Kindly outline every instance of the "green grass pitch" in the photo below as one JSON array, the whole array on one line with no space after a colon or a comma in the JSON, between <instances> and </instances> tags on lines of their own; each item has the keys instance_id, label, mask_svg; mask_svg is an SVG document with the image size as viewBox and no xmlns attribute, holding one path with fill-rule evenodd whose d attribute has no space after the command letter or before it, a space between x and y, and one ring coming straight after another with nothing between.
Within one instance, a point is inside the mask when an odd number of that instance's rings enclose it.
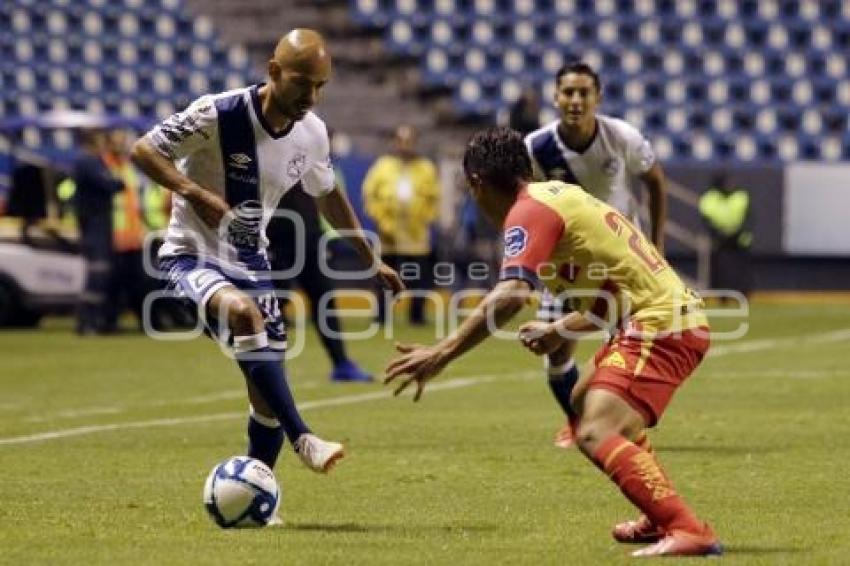
<instances>
[{"instance_id":1,"label":"green grass pitch","mask_svg":"<svg viewBox=\"0 0 850 566\"><path fill-rule=\"evenodd\" d=\"M39 332L0 332L0 564L613 564L629 562L628 548L615 544L608 534L613 523L635 514L617 490L575 451L556 450L550 442L562 419L545 385L539 361L513 343L491 341L453 365L416 406L407 398L389 399L380 385L334 385L327 382L328 363L310 330L306 352L288 364L291 383L312 427L323 436L346 441L350 455L327 477L303 469L288 447L275 470L283 490L283 528L224 532L213 525L201 505L202 482L214 463L244 450L246 403L240 374L209 340L164 343L133 335L104 339L78 339L70 333L70 322L56 319ZM727 547L725 562L747 564L845 564L850 562L850 371L850 305L758 306L753 309L749 333L739 342L720 344L678 395L652 437L663 462L680 491L715 528ZM378 338L349 344L352 356L374 372L380 370L392 354L390 341ZM399 329L403 340L430 341L425 330ZM579 357L586 358L594 345L586 342ZM32 436L53 431L57 437Z\"/></svg>"}]
</instances>

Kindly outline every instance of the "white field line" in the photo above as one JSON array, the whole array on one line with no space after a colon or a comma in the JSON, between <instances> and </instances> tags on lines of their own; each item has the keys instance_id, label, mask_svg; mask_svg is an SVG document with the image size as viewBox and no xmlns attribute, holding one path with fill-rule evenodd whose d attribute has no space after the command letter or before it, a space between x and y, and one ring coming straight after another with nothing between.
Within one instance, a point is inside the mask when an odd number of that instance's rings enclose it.
<instances>
[{"instance_id":1,"label":"white field line","mask_svg":"<svg viewBox=\"0 0 850 566\"><path fill-rule=\"evenodd\" d=\"M843 378L850 378L850 370L824 370L787 368L789 369L743 370L736 370L732 372L728 372L719 370L709 371L710 379L818 379L824 379L840 377Z\"/></svg>"},{"instance_id":2,"label":"white field line","mask_svg":"<svg viewBox=\"0 0 850 566\"><path fill-rule=\"evenodd\" d=\"M763 339L727 344L721 344L712 346L708 353L708 357L717 357L731 354L746 353L771 349L782 346L813 345L845 341L850 341L850 327L833 331L817 334L771 339Z\"/></svg>"},{"instance_id":3,"label":"white field line","mask_svg":"<svg viewBox=\"0 0 850 566\"><path fill-rule=\"evenodd\" d=\"M102 432L192 424L244 418L247 411L227 412L189 417L180 417L98 425L83 426L14 437L0 438L0 446L9 445L26 444L48 440L53 440ZM386 390L346 396L342 396L303 402L298 405L300 411L360 403L391 398L393 394ZM429 392L457 389L497 380L492 374L453 379L431 385L428 389ZM540 373L527 371L501 375L499 378L529 379Z\"/></svg>"},{"instance_id":4,"label":"white field line","mask_svg":"<svg viewBox=\"0 0 850 566\"><path fill-rule=\"evenodd\" d=\"M107 406L103 407L94 407L75 410L64 410L51 413L47 416L36 416L23 419L26 422L39 422L50 421L59 418L66 418L70 419L88 416L111 414L119 414L126 411L125 407L117 406Z\"/></svg>"},{"instance_id":5,"label":"white field line","mask_svg":"<svg viewBox=\"0 0 850 566\"><path fill-rule=\"evenodd\" d=\"M0 446L23 444L117 430L123 430L197 423L240 418L244 418L245 412L228 412L190 417L182 417L76 427L14 437L0 438ZM850 340L850 328L846 328L819 334L771 339L765 339L715 346L709 351L710 357L714 358L729 355L774 349L778 347L830 343ZM304 410L353 404L391 398L391 393L384 391L368 393L309 401L299 404L299 409ZM485 375L453 379L430 385L428 391L450 390L497 380L496 376L489 374ZM527 371L503 374L498 378L529 379L540 373ZM216 395L225 395L229 397L233 393L229 391Z\"/></svg>"}]
</instances>

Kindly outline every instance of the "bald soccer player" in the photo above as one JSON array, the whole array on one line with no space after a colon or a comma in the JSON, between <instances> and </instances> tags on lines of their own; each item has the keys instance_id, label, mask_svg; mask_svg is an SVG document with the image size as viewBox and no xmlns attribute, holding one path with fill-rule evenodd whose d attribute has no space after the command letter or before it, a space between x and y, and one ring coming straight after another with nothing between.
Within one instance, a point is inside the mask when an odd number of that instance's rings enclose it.
<instances>
[{"instance_id":1,"label":"bald soccer player","mask_svg":"<svg viewBox=\"0 0 850 566\"><path fill-rule=\"evenodd\" d=\"M175 193L168 231L159 253L160 270L167 273L169 287L195 303L210 335L232 351L245 379L250 403L248 455L274 467L285 435L304 464L316 472L326 472L345 453L340 443L324 441L312 433L299 414L282 368L286 341L284 324L270 275L265 229L282 195L297 185L317 200L321 211L334 227L356 235L350 239L363 258L376 267L378 280L395 292L404 288L397 274L375 257L345 196L335 185L326 126L311 110L331 75L331 59L321 35L309 29L295 29L280 39L268 64L268 82L199 98L186 109L156 126L133 146L132 159L151 179Z\"/></svg>"}]
</instances>

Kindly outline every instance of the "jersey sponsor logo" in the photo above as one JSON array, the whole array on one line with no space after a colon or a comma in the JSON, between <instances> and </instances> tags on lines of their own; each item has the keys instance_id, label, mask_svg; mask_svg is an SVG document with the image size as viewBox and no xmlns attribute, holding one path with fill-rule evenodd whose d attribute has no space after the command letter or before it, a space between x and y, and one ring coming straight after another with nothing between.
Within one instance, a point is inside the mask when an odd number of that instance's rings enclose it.
<instances>
[{"instance_id":1,"label":"jersey sponsor logo","mask_svg":"<svg viewBox=\"0 0 850 566\"><path fill-rule=\"evenodd\" d=\"M262 203L255 200L248 200L233 208L234 217L230 222L228 226L228 239L231 244L238 248L245 248L256 249L258 246L263 213Z\"/></svg>"},{"instance_id":2,"label":"jersey sponsor logo","mask_svg":"<svg viewBox=\"0 0 850 566\"><path fill-rule=\"evenodd\" d=\"M306 164L306 154L298 152L288 163L286 170L288 176L294 180L296 179L300 179L304 172Z\"/></svg>"},{"instance_id":3,"label":"jersey sponsor logo","mask_svg":"<svg viewBox=\"0 0 850 566\"><path fill-rule=\"evenodd\" d=\"M240 169L247 169L249 164L253 160L247 154L243 153L234 153L229 156L230 164L233 167Z\"/></svg>"},{"instance_id":4,"label":"jersey sponsor logo","mask_svg":"<svg viewBox=\"0 0 850 566\"><path fill-rule=\"evenodd\" d=\"M232 180L243 183L258 185L258 177L248 174L242 174L232 171L227 173L227 177Z\"/></svg>"},{"instance_id":5,"label":"jersey sponsor logo","mask_svg":"<svg viewBox=\"0 0 850 566\"><path fill-rule=\"evenodd\" d=\"M506 257L511 258L516 257L526 250L528 239L528 234L525 228L521 226L514 226L506 229L504 236L504 253Z\"/></svg>"}]
</instances>

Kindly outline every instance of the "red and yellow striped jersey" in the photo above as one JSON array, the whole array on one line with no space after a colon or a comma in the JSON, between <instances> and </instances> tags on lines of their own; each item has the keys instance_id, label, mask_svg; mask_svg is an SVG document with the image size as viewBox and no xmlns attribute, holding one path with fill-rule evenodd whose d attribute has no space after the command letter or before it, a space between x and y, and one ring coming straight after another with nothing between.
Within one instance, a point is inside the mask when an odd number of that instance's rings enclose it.
<instances>
[{"instance_id":1,"label":"red and yellow striped jersey","mask_svg":"<svg viewBox=\"0 0 850 566\"><path fill-rule=\"evenodd\" d=\"M525 279L537 287L541 283L573 310L605 317L609 322L651 333L673 331L708 325L700 297L686 285L642 233L619 212L576 186L557 181L530 183L521 191L504 224L505 249L501 279Z\"/></svg>"}]
</instances>

